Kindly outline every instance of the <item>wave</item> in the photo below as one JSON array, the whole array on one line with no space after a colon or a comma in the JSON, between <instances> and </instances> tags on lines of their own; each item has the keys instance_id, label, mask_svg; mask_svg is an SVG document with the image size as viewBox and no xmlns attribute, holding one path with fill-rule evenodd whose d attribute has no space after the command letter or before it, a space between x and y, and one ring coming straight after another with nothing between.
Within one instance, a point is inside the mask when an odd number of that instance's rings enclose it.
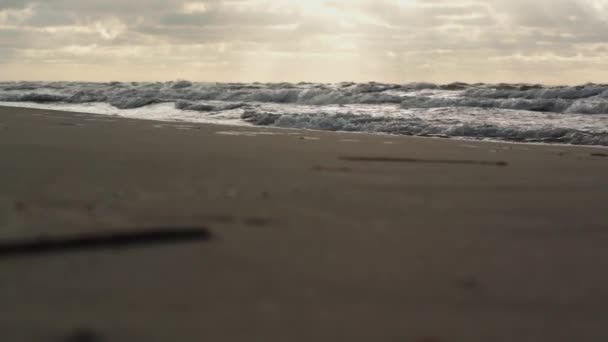
<instances>
[{"instance_id":1,"label":"wave","mask_svg":"<svg viewBox=\"0 0 608 342\"><path fill-rule=\"evenodd\" d=\"M409 135L484 138L517 141L553 142L586 145L608 145L608 84L588 84L576 86L547 86L535 84L470 84L458 82L441 85L430 83L391 84L374 82L364 83L345 82L332 84L316 83L204 83L181 80L172 82L118 82L98 83L76 82L0 82L0 101L14 103L36 103L42 106L95 107L104 113L159 119L233 124L247 122L255 125L340 131L350 131Z\"/></svg>"},{"instance_id":2,"label":"wave","mask_svg":"<svg viewBox=\"0 0 608 342\"><path fill-rule=\"evenodd\" d=\"M315 113L281 114L249 110L242 113L242 119L254 125L316 130L379 133L418 136L458 137L469 138L504 140L520 142L529 142L562 143L578 145L599 145L608 146L608 132L590 132L571 128L544 126L507 125L491 124L480 122L463 122L452 120L427 120L417 117L378 117L370 115L358 115L347 113Z\"/></svg>"},{"instance_id":3,"label":"wave","mask_svg":"<svg viewBox=\"0 0 608 342\"><path fill-rule=\"evenodd\" d=\"M400 104L404 108L470 107L508 109L563 113L604 114L608 113L608 85L589 84L578 86L549 87L540 85L514 84L496 84L498 85L455 83L440 85L428 83L390 84L372 82L368 83L340 83L336 84L302 83L295 84L285 83L198 83L183 80L172 82L141 83L133 82L129 83L113 82L108 83L44 82L10 82L0 83L0 101L48 103L60 102L75 103L106 102L119 109L137 108L152 104L166 102L228 101L246 103L254 102L313 105L350 104Z\"/></svg>"},{"instance_id":4,"label":"wave","mask_svg":"<svg viewBox=\"0 0 608 342\"><path fill-rule=\"evenodd\" d=\"M184 110L188 110L202 112L217 112L237 109L239 108L248 107L248 105L244 103L225 103L215 104L201 103L185 101L180 101L175 103L175 108Z\"/></svg>"},{"instance_id":5,"label":"wave","mask_svg":"<svg viewBox=\"0 0 608 342\"><path fill-rule=\"evenodd\" d=\"M245 84L225 83L221 84L201 83L194 83L187 81L160 83L122 83L118 82L102 83L41 83L24 82L0 83L0 101L45 103L52 102L80 103L95 102L106 102L120 109L136 108L155 103L185 101L219 101L285 103L313 105L340 104L400 103L403 98L394 94L387 94L386 91L400 89L399 85L382 84L378 83L354 84L347 83L339 84L314 84L310 83L292 84L263 84L257 83Z\"/></svg>"}]
</instances>

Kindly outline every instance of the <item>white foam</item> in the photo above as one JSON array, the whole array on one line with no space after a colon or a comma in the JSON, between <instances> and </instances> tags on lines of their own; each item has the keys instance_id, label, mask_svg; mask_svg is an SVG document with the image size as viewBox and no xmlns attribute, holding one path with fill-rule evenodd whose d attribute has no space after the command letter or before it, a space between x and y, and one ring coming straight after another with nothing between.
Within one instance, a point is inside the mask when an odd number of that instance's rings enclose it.
<instances>
[{"instance_id":1,"label":"white foam","mask_svg":"<svg viewBox=\"0 0 608 342\"><path fill-rule=\"evenodd\" d=\"M424 83L403 84L357 83L323 84L312 83L290 84L264 84L258 83L240 84L194 83L187 81L150 83L0 82L0 104L24 107L84 112L140 119L183 122L266 126L323 130L434 136L502 139L513 141L557 142L592 145L608 145L608 86L591 84L573 87L550 87L538 85L504 84L495 85L454 83L447 85Z\"/></svg>"},{"instance_id":2,"label":"white foam","mask_svg":"<svg viewBox=\"0 0 608 342\"><path fill-rule=\"evenodd\" d=\"M30 108L56 110L60 111L77 112L114 116L135 119L141 119L174 122L183 122L248 126L249 124L240 119L240 111L225 112L220 115L205 115L200 112L176 109L173 103L166 103L151 105L139 108L129 109L118 109L106 103L96 103L76 104L60 103L46 104L23 102L0 102L0 106L9 106Z\"/></svg>"}]
</instances>

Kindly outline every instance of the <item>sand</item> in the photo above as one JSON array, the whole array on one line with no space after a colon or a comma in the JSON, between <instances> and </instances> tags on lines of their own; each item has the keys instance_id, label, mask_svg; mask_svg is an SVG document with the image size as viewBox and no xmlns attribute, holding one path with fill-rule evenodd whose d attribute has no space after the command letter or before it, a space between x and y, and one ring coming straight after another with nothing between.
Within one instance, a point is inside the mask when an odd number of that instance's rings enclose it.
<instances>
[{"instance_id":1,"label":"sand","mask_svg":"<svg viewBox=\"0 0 608 342\"><path fill-rule=\"evenodd\" d=\"M554 145L549 146L208 125L131 120L107 116L0 107L0 340L5 341L422 341L607 341L608 335L608 156L605 149ZM205 238L180 240L179 231L198 232Z\"/></svg>"}]
</instances>

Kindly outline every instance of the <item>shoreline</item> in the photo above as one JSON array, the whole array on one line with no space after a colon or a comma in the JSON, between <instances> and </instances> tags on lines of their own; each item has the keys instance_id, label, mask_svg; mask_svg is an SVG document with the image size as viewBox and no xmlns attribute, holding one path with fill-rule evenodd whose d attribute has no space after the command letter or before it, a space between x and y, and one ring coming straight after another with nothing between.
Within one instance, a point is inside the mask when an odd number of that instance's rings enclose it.
<instances>
[{"instance_id":1,"label":"shoreline","mask_svg":"<svg viewBox=\"0 0 608 342\"><path fill-rule=\"evenodd\" d=\"M530 141L532 142L508 140L503 140L488 138L457 137L443 136L405 135L394 134L378 132L379 133L372 133L360 131L340 131L318 130L303 128L292 128L269 126L257 126L244 121L240 124L236 124L232 125L228 124L211 122L194 122L174 120L160 120L141 118L131 118L113 114L105 114L66 110L64 109L54 109L42 108L31 106L8 106L0 103L0 108L21 108L53 112L73 113L131 120L136 120L171 123L189 125L209 125L223 127L234 127L258 129L279 130L310 132L317 132L345 134L357 134L377 136L394 137L419 138L430 139L450 140L466 142L473 142L505 144L547 146L564 147L589 148L608 149L608 146L598 145L580 145L560 143Z\"/></svg>"}]
</instances>

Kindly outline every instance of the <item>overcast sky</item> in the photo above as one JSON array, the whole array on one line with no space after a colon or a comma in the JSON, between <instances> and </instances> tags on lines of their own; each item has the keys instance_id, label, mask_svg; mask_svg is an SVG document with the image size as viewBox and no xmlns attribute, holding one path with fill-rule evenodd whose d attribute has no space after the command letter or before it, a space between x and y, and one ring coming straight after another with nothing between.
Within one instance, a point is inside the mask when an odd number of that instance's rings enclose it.
<instances>
[{"instance_id":1,"label":"overcast sky","mask_svg":"<svg viewBox=\"0 0 608 342\"><path fill-rule=\"evenodd\" d=\"M380 81L401 83L410 81L523 82L565 83L608 82L608 0L214 0L192 1L164 0L0 0L0 80L84 80L97 81L120 80L163 80L186 79L197 81Z\"/></svg>"}]
</instances>

